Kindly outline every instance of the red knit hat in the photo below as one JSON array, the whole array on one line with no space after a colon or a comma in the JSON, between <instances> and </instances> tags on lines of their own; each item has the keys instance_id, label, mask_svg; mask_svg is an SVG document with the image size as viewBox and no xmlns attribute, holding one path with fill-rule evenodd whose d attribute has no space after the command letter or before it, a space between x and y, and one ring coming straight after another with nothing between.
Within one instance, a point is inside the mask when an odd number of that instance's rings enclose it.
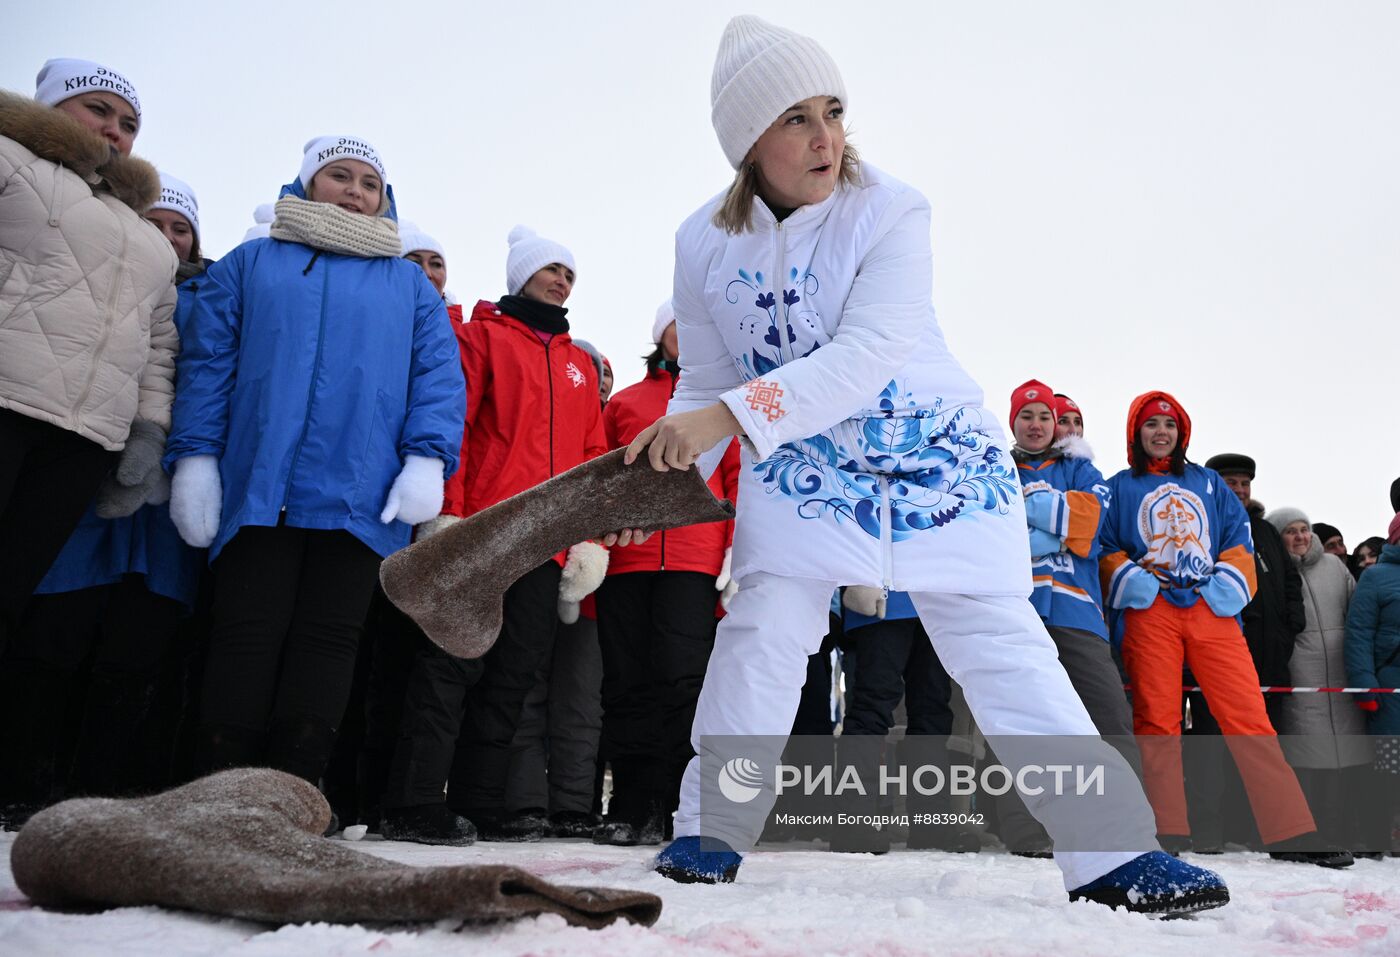
<instances>
[{"instance_id":1,"label":"red knit hat","mask_svg":"<svg viewBox=\"0 0 1400 957\"><path fill-rule=\"evenodd\" d=\"M1388 543L1394 545L1400 545L1400 513L1397 513L1389 524L1387 539Z\"/></svg>"},{"instance_id":2,"label":"red knit hat","mask_svg":"<svg viewBox=\"0 0 1400 957\"><path fill-rule=\"evenodd\" d=\"M1083 420L1083 415L1082 411L1075 401L1066 395L1056 393L1053 399L1052 411L1057 421L1068 412L1076 412Z\"/></svg>"},{"instance_id":3,"label":"red knit hat","mask_svg":"<svg viewBox=\"0 0 1400 957\"><path fill-rule=\"evenodd\" d=\"M1150 418L1157 415L1169 415L1177 421L1179 437L1178 446L1184 454L1191 438L1191 420L1184 408L1171 394L1161 391L1150 391L1139 396L1131 403L1127 421L1127 446L1128 462L1132 463L1134 442L1144 423Z\"/></svg>"},{"instance_id":4,"label":"red knit hat","mask_svg":"<svg viewBox=\"0 0 1400 957\"><path fill-rule=\"evenodd\" d=\"M1014 422L1022 408L1029 404L1040 403L1053 413L1055 401L1053 390L1041 381L1032 379L1018 386L1012 393L1011 402L1010 421Z\"/></svg>"}]
</instances>

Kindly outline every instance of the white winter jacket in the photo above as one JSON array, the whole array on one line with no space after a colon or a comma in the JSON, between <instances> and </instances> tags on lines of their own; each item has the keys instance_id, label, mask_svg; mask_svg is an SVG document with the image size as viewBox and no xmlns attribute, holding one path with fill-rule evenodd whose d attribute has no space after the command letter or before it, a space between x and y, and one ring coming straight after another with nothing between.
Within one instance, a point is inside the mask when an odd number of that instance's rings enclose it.
<instances>
[{"instance_id":1,"label":"white winter jacket","mask_svg":"<svg viewBox=\"0 0 1400 957\"><path fill-rule=\"evenodd\" d=\"M823 203L798 209L781 223L755 198L754 229L734 237L710 222L723 196L713 198L685 222L677 233L674 296L682 371L669 413L725 402L744 429L747 458L741 477L734 555L735 579L756 571L901 590L1026 595L1031 590L1030 559L1018 478L1000 425L982 406L982 392L949 353L931 306L930 208L920 193L866 164L860 186L840 187ZM702 458L701 470L711 471L723 447Z\"/></svg>"},{"instance_id":2,"label":"white winter jacket","mask_svg":"<svg viewBox=\"0 0 1400 957\"><path fill-rule=\"evenodd\" d=\"M123 449L133 420L140 417L169 430L177 339L173 321L177 259L168 241L140 216L159 195L159 179L153 167L139 159L115 155L107 143L66 114L24 97L0 92L0 407L70 430L110 450Z\"/></svg>"}]
</instances>

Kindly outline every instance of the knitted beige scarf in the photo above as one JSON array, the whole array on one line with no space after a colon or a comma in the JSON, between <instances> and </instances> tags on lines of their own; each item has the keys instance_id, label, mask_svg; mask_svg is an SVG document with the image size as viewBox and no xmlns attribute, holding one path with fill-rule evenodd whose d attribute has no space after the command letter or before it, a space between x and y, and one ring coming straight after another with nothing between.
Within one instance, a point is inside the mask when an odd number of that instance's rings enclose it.
<instances>
[{"instance_id":1,"label":"knitted beige scarf","mask_svg":"<svg viewBox=\"0 0 1400 957\"><path fill-rule=\"evenodd\" d=\"M277 201L270 235L274 238L303 244L322 251L367 258L400 257L403 251L396 222L385 217L373 217L350 212L332 204L310 201L288 195Z\"/></svg>"}]
</instances>

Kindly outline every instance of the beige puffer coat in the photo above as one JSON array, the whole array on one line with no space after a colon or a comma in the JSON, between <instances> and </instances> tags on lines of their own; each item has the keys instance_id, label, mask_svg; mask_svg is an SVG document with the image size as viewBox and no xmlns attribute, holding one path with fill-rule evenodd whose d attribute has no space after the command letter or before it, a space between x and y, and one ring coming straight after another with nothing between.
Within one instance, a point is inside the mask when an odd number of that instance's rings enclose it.
<instances>
[{"instance_id":1,"label":"beige puffer coat","mask_svg":"<svg viewBox=\"0 0 1400 957\"><path fill-rule=\"evenodd\" d=\"M1344 656L1345 625L1355 580L1339 557L1324 553L1318 536L1313 533L1308 552L1301 557L1290 555L1301 573L1307 622L1305 630L1297 635L1288 670L1294 687L1340 687L1348 685ZM1286 756L1295 768L1340 768L1369 763L1372 759L1371 743L1366 737L1365 714L1355 705L1353 695L1333 693L1289 694L1284 701L1281 731Z\"/></svg>"},{"instance_id":2,"label":"beige puffer coat","mask_svg":"<svg viewBox=\"0 0 1400 957\"><path fill-rule=\"evenodd\" d=\"M134 418L146 419L169 431L178 338L174 326L176 257L168 241L140 216L159 195L159 175L146 161L115 155L107 143L68 115L24 97L0 91L0 407L73 431L111 451L123 449Z\"/></svg>"}]
</instances>

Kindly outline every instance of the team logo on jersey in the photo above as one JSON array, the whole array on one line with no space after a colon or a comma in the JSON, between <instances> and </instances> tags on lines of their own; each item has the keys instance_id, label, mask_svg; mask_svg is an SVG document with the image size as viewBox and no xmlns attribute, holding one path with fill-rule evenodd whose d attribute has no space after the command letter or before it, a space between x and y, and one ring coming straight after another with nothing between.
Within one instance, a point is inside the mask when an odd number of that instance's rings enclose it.
<instances>
[{"instance_id":1,"label":"team logo on jersey","mask_svg":"<svg viewBox=\"0 0 1400 957\"><path fill-rule=\"evenodd\" d=\"M567 363L565 371L567 376L576 388L586 384L586 378L583 372L578 368L574 362L571 361Z\"/></svg>"},{"instance_id":2,"label":"team logo on jersey","mask_svg":"<svg viewBox=\"0 0 1400 957\"><path fill-rule=\"evenodd\" d=\"M1196 494L1172 482L1161 486L1145 497L1139 509L1137 520L1139 534L1147 546L1145 560L1160 577L1189 581L1200 580L1210 573L1213 566L1211 545L1204 503Z\"/></svg>"}]
</instances>

